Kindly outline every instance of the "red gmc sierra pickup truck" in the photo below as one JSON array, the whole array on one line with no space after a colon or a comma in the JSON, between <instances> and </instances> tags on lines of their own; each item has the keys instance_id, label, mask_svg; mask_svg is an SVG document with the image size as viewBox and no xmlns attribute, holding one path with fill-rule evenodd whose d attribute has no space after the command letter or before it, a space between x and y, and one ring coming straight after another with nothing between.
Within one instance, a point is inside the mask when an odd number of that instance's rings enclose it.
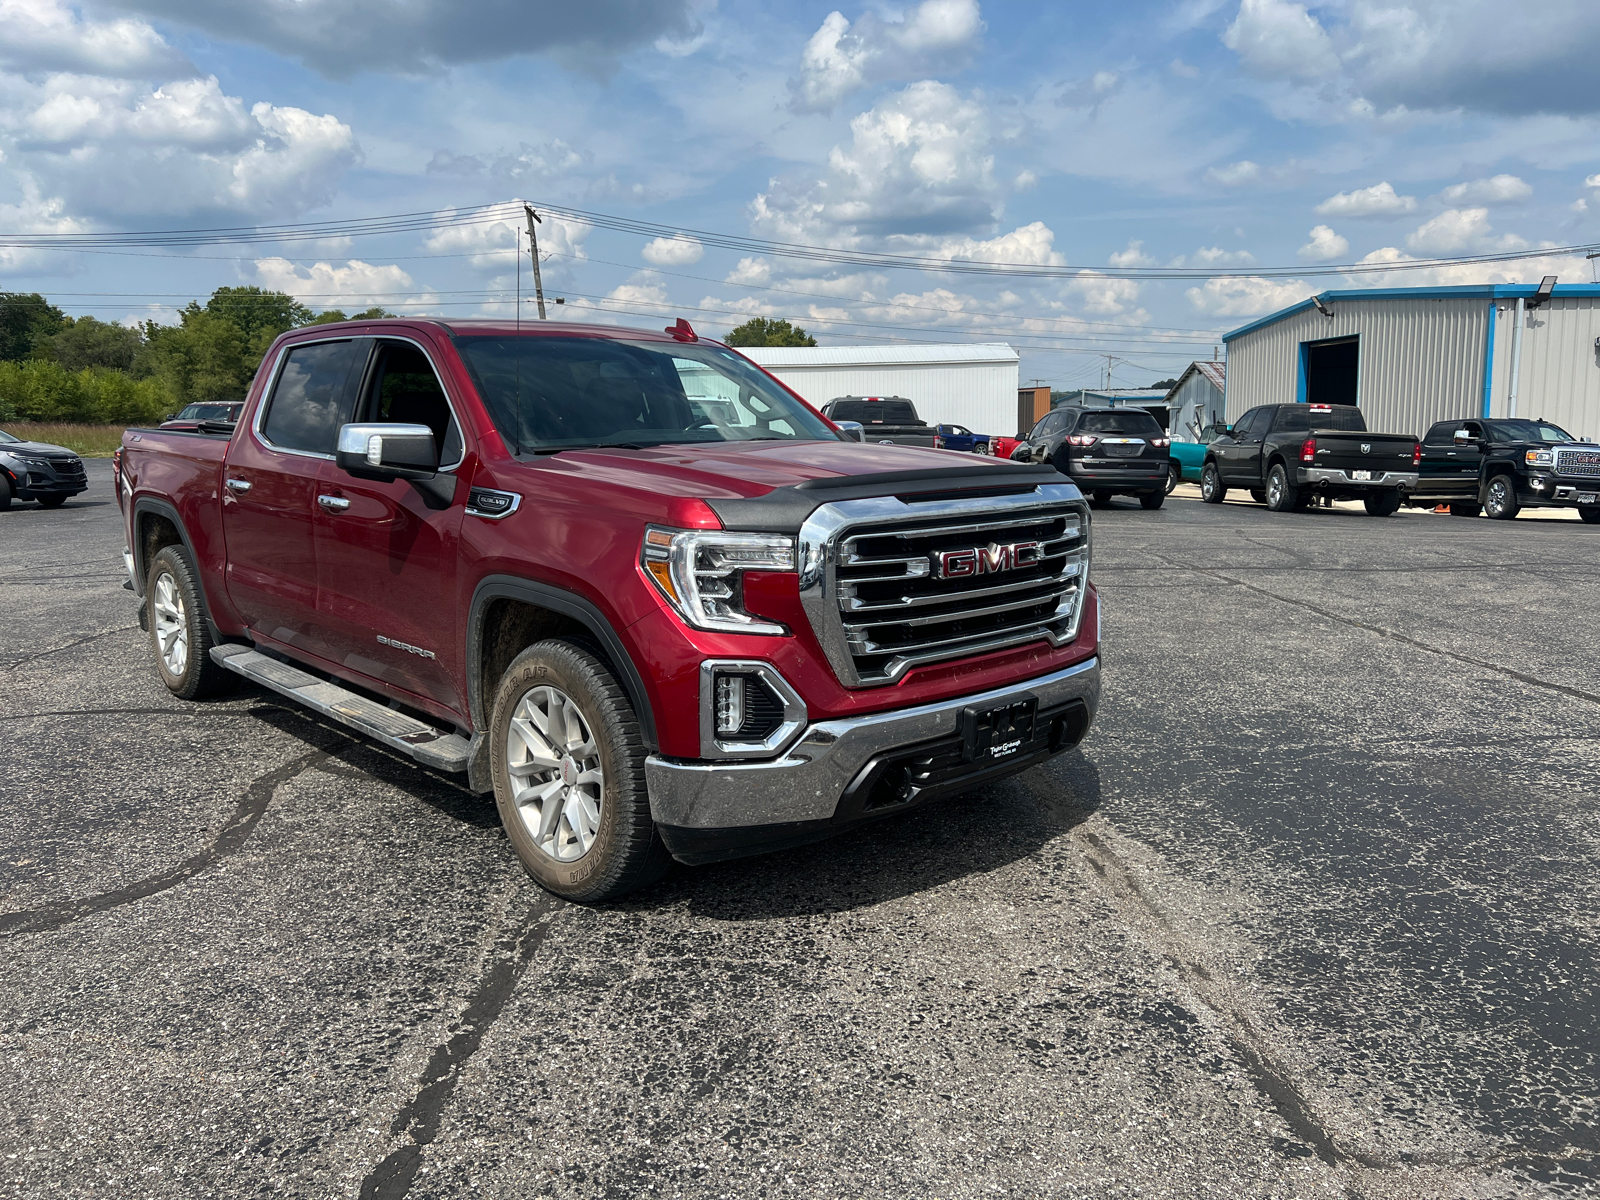
<instances>
[{"instance_id":1,"label":"red gmc sierra pickup truck","mask_svg":"<svg viewBox=\"0 0 1600 1200\"><path fill-rule=\"evenodd\" d=\"M583 325L417 319L324 324L280 336L264 359L235 427L127 431L115 465L130 575L161 679L177 696L198 700L246 677L495 797L508 836L526 870L547 889L582 902L609 899L652 880L671 858L697 864L809 841L1022 770L1081 741L1100 698L1098 602L1090 580L1090 512L1079 491L1052 468L852 441L757 365L681 323L662 333Z\"/></svg>"}]
</instances>

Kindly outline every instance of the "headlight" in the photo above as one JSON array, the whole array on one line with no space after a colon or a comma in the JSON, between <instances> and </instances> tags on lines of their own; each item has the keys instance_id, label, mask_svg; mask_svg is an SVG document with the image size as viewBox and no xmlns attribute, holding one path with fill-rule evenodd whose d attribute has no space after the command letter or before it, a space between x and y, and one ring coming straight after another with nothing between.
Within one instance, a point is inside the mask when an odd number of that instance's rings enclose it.
<instances>
[{"instance_id":1,"label":"headlight","mask_svg":"<svg viewBox=\"0 0 1600 1200\"><path fill-rule=\"evenodd\" d=\"M54 464L49 460L29 457L17 456L18 460L26 464L31 467L47 469L51 469Z\"/></svg>"},{"instance_id":2,"label":"headlight","mask_svg":"<svg viewBox=\"0 0 1600 1200\"><path fill-rule=\"evenodd\" d=\"M782 625L750 614L743 606L743 571L793 571L795 567L794 540L785 536L715 531L678 531L652 527L646 530L641 562L660 591L690 625L704 630L753 634L786 635L790 631Z\"/></svg>"},{"instance_id":3,"label":"headlight","mask_svg":"<svg viewBox=\"0 0 1600 1200\"><path fill-rule=\"evenodd\" d=\"M1552 450L1527 450L1525 454L1525 463L1532 465L1552 465L1554 460Z\"/></svg>"}]
</instances>

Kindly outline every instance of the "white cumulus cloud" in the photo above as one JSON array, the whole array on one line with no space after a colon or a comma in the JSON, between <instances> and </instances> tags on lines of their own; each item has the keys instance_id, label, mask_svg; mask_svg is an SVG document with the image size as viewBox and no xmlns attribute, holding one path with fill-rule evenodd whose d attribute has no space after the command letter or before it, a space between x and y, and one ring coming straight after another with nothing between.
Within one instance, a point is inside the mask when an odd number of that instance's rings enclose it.
<instances>
[{"instance_id":1,"label":"white cumulus cloud","mask_svg":"<svg viewBox=\"0 0 1600 1200\"><path fill-rule=\"evenodd\" d=\"M1279 280L1253 276L1210 279L1200 286L1187 289L1187 298L1196 310L1209 316L1226 317L1255 316L1298 303L1312 294L1314 289L1302 280Z\"/></svg>"},{"instance_id":2,"label":"white cumulus cloud","mask_svg":"<svg viewBox=\"0 0 1600 1200\"><path fill-rule=\"evenodd\" d=\"M1112 253L1108 258L1108 265L1117 268L1140 267L1152 267L1158 265L1158 259L1144 251L1144 244L1142 240L1130 240L1124 250Z\"/></svg>"},{"instance_id":3,"label":"white cumulus cloud","mask_svg":"<svg viewBox=\"0 0 1600 1200\"><path fill-rule=\"evenodd\" d=\"M793 106L802 111L828 111L850 94L871 83L928 75L960 64L984 30L977 0L925 0L898 19L866 14L853 25L840 11L830 12L802 50L800 76L793 84Z\"/></svg>"},{"instance_id":4,"label":"white cumulus cloud","mask_svg":"<svg viewBox=\"0 0 1600 1200\"><path fill-rule=\"evenodd\" d=\"M1241 160L1224 166L1208 168L1205 176L1208 181L1227 187L1237 187L1253 182L1261 176L1261 169L1257 163L1249 160Z\"/></svg>"},{"instance_id":5,"label":"white cumulus cloud","mask_svg":"<svg viewBox=\"0 0 1600 1200\"><path fill-rule=\"evenodd\" d=\"M1390 182L1384 181L1370 187L1337 194L1317 205L1314 211L1319 215L1339 217L1391 217L1414 211L1417 206L1416 197L1397 194Z\"/></svg>"},{"instance_id":6,"label":"white cumulus cloud","mask_svg":"<svg viewBox=\"0 0 1600 1200\"><path fill-rule=\"evenodd\" d=\"M1223 35L1224 44L1238 55L1245 69L1258 77L1276 80L1310 81L1324 78L1338 71L1341 63L1328 33L1304 5L1283 0L1242 0L1237 16Z\"/></svg>"},{"instance_id":7,"label":"white cumulus cloud","mask_svg":"<svg viewBox=\"0 0 1600 1200\"><path fill-rule=\"evenodd\" d=\"M0 0L0 65L26 73L69 72L120 78L137 78L193 72L187 60L144 21L131 18L97 23L57 0Z\"/></svg>"},{"instance_id":8,"label":"white cumulus cloud","mask_svg":"<svg viewBox=\"0 0 1600 1200\"><path fill-rule=\"evenodd\" d=\"M658 237L646 244L641 252L643 258L652 265L662 267L691 265L701 260L704 254L704 247L696 238L678 233L670 238Z\"/></svg>"},{"instance_id":9,"label":"white cumulus cloud","mask_svg":"<svg viewBox=\"0 0 1600 1200\"><path fill-rule=\"evenodd\" d=\"M1309 241L1298 250L1299 258L1312 262L1324 262L1336 259L1346 255L1349 249L1349 241L1327 225L1319 224L1309 231Z\"/></svg>"},{"instance_id":10,"label":"white cumulus cloud","mask_svg":"<svg viewBox=\"0 0 1600 1200\"><path fill-rule=\"evenodd\" d=\"M376 265L357 260L348 260L342 266L320 261L308 267L299 266L281 257L268 257L255 261L256 282L265 289L286 292L316 308L394 306L403 311L416 305L437 303L438 297L429 293L418 293L411 276L397 265Z\"/></svg>"},{"instance_id":11,"label":"white cumulus cloud","mask_svg":"<svg viewBox=\"0 0 1600 1200\"><path fill-rule=\"evenodd\" d=\"M1407 236L1406 243L1412 249L1423 253L1440 254L1486 250L1516 250L1526 246L1524 239L1510 234L1494 239L1486 207L1446 210L1423 224Z\"/></svg>"},{"instance_id":12,"label":"white cumulus cloud","mask_svg":"<svg viewBox=\"0 0 1600 1200\"><path fill-rule=\"evenodd\" d=\"M1499 174L1494 176L1454 185L1446 188L1439 194L1440 199L1451 205L1476 204L1482 205L1513 203L1530 198L1534 189L1519 177L1508 174Z\"/></svg>"}]
</instances>

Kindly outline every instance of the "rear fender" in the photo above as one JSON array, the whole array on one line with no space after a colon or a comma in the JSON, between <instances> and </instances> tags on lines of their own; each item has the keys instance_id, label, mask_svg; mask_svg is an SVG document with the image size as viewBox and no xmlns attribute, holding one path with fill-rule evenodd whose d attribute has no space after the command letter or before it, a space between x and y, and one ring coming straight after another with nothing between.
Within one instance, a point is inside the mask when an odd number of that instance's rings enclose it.
<instances>
[{"instance_id":1,"label":"rear fender","mask_svg":"<svg viewBox=\"0 0 1600 1200\"><path fill-rule=\"evenodd\" d=\"M141 496L134 500L131 519L132 539L131 551L134 559L133 586L136 594L143 600L149 566L147 550L148 539L144 534L149 518L161 518L172 525L193 569L194 578L202 609L202 618L207 622L214 642L219 643L227 639L223 638L213 618L211 605L206 592L204 576L184 523L176 508L167 501L148 496Z\"/></svg>"}]
</instances>

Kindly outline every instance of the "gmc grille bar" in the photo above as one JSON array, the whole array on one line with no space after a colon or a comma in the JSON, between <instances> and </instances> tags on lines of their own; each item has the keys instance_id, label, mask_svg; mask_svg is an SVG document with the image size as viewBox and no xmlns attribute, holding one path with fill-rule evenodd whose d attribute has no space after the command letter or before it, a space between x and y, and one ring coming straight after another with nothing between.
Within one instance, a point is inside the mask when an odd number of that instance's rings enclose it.
<instances>
[{"instance_id":1,"label":"gmc grille bar","mask_svg":"<svg viewBox=\"0 0 1600 1200\"><path fill-rule=\"evenodd\" d=\"M800 531L801 597L809 619L840 681L851 688L892 683L914 666L972 656L1033 641L1062 645L1076 637L1089 564L1089 513L1076 486L1049 483L1023 494L918 501L893 497L843 501L816 509ZM940 565L948 559L962 560L966 569L945 573Z\"/></svg>"}]
</instances>

